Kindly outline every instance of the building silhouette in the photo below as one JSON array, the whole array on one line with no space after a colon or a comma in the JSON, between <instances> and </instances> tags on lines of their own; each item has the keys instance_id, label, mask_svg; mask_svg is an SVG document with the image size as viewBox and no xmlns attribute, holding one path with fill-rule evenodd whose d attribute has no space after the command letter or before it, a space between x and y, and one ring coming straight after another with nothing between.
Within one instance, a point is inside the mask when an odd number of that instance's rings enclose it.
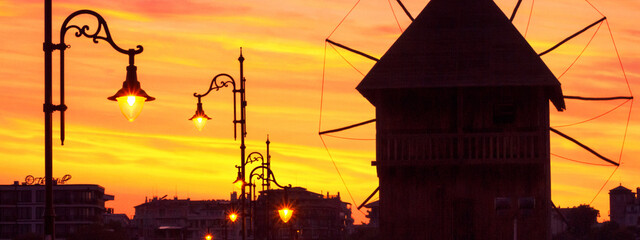
<instances>
[{"instance_id":1,"label":"building silhouette","mask_svg":"<svg viewBox=\"0 0 640 240\"><path fill-rule=\"evenodd\" d=\"M382 239L435 239L440 240L469 239L482 240L521 239L550 240L550 210L549 99L559 112L565 108L560 83L536 53L500 9L490 0L432 0L362 80L356 89L376 107L376 166L379 179L379 223Z\"/></svg>"},{"instance_id":2,"label":"building silhouette","mask_svg":"<svg viewBox=\"0 0 640 240\"><path fill-rule=\"evenodd\" d=\"M600 215L599 210L595 209L588 205L581 205L568 208L558 207L552 211L551 231L554 238L567 239L562 237L562 235L572 235L581 237L589 233L593 227L598 225L597 219Z\"/></svg>"},{"instance_id":3,"label":"building silhouette","mask_svg":"<svg viewBox=\"0 0 640 240\"><path fill-rule=\"evenodd\" d=\"M609 212L610 220L619 224L622 228L630 226L640 226L640 195L636 194L640 192L640 188L637 188L637 192L635 193L621 185L615 188L614 188L609 191L610 203L610 210Z\"/></svg>"},{"instance_id":4,"label":"building silhouette","mask_svg":"<svg viewBox=\"0 0 640 240\"><path fill-rule=\"evenodd\" d=\"M55 226L56 230L56 239L64 239L91 225L102 225L105 212L105 201L113 200L115 196L104 194L104 188L98 185L90 184L57 184L53 186L54 196L54 203L56 218ZM45 194L43 185L30 185L26 182L21 184L16 180L13 185L0 185L0 240L10 240L20 236L31 235L43 235L44 231L43 224L43 217Z\"/></svg>"},{"instance_id":5,"label":"building silhouette","mask_svg":"<svg viewBox=\"0 0 640 240\"><path fill-rule=\"evenodd\" d=\"M379 201L375 201L365 205L364 207L369 208L366 217L370 219L369 220L368 226L378 228L379 226L379 210L380 212L379 205Z\"/></svg>"},{"instance_id":6,"label":"building silhouette","mask_svg":"<svg viewBox=\"0 0 640 240\"><path fill-rule=\"evenodd\" d=\"M135 207L135 215L132 221L137 230L137 236L145 240L203 240L207 234L211 234L214 239L240 239L240 232L238 224L230 223L227 219L227 213L231 210L232 206L231 201L227 200L202 200L180 199L176 197L167 200L165 195L164 197L154 197Z\"/></svg>"},{"instance_id":7,"label":"building silhouette","mask_svg":"<svg viewBox=\"0 0 640 240\"><path fill-rule=\"evenodd\" d=\"M282 189L275 189L262 191L258 197L253 209L255 234L254 239L268 239L273 240L296 239L335 240L339 240L344 239L350 232L353 226L353 220L351 217L351 204L341 201L340 194L330 195L327 191L326 195L311 192L301 187L294 187L286 190ZM277 212L284 205L289 205L293 211L293 215L291 219L288 223L283 223L280 219Z\"/></svg>"}]
</instances>

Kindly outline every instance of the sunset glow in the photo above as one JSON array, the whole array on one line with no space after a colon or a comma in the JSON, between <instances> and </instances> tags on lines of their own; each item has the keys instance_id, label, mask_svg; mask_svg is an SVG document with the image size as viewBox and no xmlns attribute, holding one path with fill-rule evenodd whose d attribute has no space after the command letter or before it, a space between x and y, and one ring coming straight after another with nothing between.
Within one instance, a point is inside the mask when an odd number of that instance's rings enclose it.
<instances>
[{"instance_id":1,"label":"sunset glow","mask_svg":"<svg viewBox=\"0 0 640 240\"><path fill-rule=\"evenodd\" d=\"M392 12L387 1L363 0L334 32L336 27L357 0L208 1L60 0L53 3L53 40L59 42L59 29L66 16L79 9L93 9L105 18L115 41L125 49L143 45L145 51L136 56L137 74L145 90L158 99L142 108L146 99L139 96L117 98L123 113L133 124L123 120L111 101L105 100L121 83L127 56L114 51L106 42L93 43L89 38L77 38L70 32L64 41L71 46L65 53L66 140L64 146L59 145L59 112L54 113L53 177L74 176L67 184L98 184L116 198L106 205L133 218L135 206L145 202L145 197L169 195L192 200L229 199L240 163L240 140L234 141L233 91L226 88L207 95L206 108L212 119L194 116L194 93L207 89L213 76L225 72L239 81L238 49L243 48L247 103L247 152L265 152L267 133L270 140L271 167L282 185L302 186L313 192L340 192L342 200L350 203L355 223L367 222L365 209L356 209L378 186L376 168L370 164L376 159L375 123L320 138L317 133L376 118L375 108L354 89L375 62L324 42L329 38L379 58L411 22L396 4ZM640 4L636 2L591 0L597 11L587 2L578 0L538 0L530 12L532 1L524 1L513 23L537 52L541 52L602 17L598 11L607 16L606 22L583 33L542 58L561 83L564 95L598 97L629 96L637 89L640 79ZM620 185L633 189L640 186L640 120L637 107L630 113L633 100L591 101L566 100L567 110L559 113L550 105L551 125L622 165L617 169L563 138L550 132L552 199L556 206L567 207L589 204L600 211L600 221L608 219L609 203L608 190ZM0 101L4 103L0 109L0 185L21 181L28 175L44 178L43 113L43 3L35 0L0 0ZM53 62L54 104L59 104L59 60L56 52ZM429 1L425 0L402 0L415 17ZM495 0L505 14L510 15L517 0ZM96 26L93 18L73 20L79 25ZM624 130L629 117L630 121L628 132ZM247 170L259 165L253 162Z\"/></svg>"}]
</instances>

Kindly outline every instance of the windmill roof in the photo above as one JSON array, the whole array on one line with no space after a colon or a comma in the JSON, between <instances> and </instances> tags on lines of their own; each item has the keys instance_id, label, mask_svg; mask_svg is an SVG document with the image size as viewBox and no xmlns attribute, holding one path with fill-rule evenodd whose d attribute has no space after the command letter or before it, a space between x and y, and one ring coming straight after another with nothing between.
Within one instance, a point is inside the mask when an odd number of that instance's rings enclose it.
<instances>
[{"instance_id":1,"label":"windmill roof","mask_svg":"<svg viewBox=\"0 0 640 240\"><path fill-rule=\"evenodd\" d=\"M550 86L549 97L559 110L564 109L564 105L560 83L537 54L504 14L491 0L432 0L367 74L356 89L369 99L368 93L375 90L453 87L533 86Z\"/></svg>"}]
</instances>

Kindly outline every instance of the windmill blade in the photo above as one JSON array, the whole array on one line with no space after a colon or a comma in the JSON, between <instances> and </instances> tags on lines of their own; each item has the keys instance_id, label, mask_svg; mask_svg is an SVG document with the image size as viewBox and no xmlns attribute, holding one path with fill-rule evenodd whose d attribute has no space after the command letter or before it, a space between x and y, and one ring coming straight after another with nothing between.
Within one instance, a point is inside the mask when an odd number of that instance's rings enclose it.
<instances>
[{"instance_id":1,"label":"windmill blade","mask_svg":"<svg viewBox=\"0 0 640 240\"><path fill-rule=\"evenodd\" d=\"M376 119L372 119L359 123L358 123L344 127L330 130L324 131L319 132L319 136L320 135L331 133L338 132L346 130L360 126L371 123L376 121Z\"/></svg>"},{"instance_id":2,"label":"windmill blade","mask_svg":"<svg viewBox=\"0 0 640 240\"><path fill-rule=\"evenodd\" d=\"M326 41L327 42L333 45L344 49L354 53L360 55L377 62L379 59L367 54L357 50L351 48L341 44L335 42L327 38Z\"/></svg>"},{"instance_id":3,"label":"windmill blade","mask_svg":"<svg viewBox=\"0 0 640 240\"><path fill-rule=\"evenodd\" d=\"M624 96L606 97L589 97L571 96L564 96L565 99L586 100L584 101L605 101L610 100L629 99L633 99L633 96Z\"/></svg>"},{"instance_id":4,"label":"windmill blade","mask_svg":"<svg viewBox=\"0 0 640 240\"><path fill-rule=\"evenodd\" d=\"M606 20L606 17L604 17L586 27L570 36L566 38L554 46L547 50L539 54L538 55L538 56L542 56L554 50L561 45L579 35L592 27L605 20Z\"/></svg>"},{"instance_id":5,"label":"windmill blade","mask_svg":"<svg viewBox=\"0 0 640 240\"><path fill-rule=\"evenodd\" d=\"M411 20L412 21L416 20L414 18L406 8L403 3L399 0L397 0L398 3L405 13Z\"/></svg>"},{"instance_id":6,"label":"windmill blade","mask_svg":"<svg viewBox=\"0 0 640 240\"><path fill-rule=\"evenodd\" d=\"M518 1L514 9L510 18L510 21L513 22L513 18L514 19L517 12L522 2L522 0L518 0Z\"/></svg>"},{"instance_id":7,"label":"windmill blade","mask_svg":"<svg viewBox=\"0 0 640 240\"><path fill-rule=\"evenodd\" d=\"M601 155L595 151L571 137L555 129L550 127L550 131L551 131L557 134L574 143L593 154L599 158L616 166L619 166L619 164Z\"/></svg>"},{"instance_id":8,"label":"windmill blade","mask_svg":"<svg viewBox=\"0 0 640 240\"><path fill-rule=\"evenodd\" d=\"M379 186L378 186L371 195L368 196L362 204L357 207L358 210L360 210L364 205L368 203L368 202L379 190Z\"/></svg>"}]
</instances>

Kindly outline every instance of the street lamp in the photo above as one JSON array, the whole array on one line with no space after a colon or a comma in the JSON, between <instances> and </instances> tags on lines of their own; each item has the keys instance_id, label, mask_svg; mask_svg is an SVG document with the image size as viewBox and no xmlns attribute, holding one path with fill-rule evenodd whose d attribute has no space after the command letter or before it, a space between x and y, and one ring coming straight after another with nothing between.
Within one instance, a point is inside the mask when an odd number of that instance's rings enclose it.
<instances>
[{"instance_id":1,"label":"street lamp","mask_svg":"<svg viewBox=\"0 0 640 240\"><path fill-rule=\"evenodd\" d=\"M239 178L243 184L244 183L245 175L245 157L246 117L246 107L247 103L245 97L245 80L243 73L243 63L245 59L242 55L242 49L241 47L238 60L240 64L240 80L239 89L236 89L236 84L234 79L229 74L223 73L216 75L212 80L209 88L206 93L202 94L193 93L198 100L197 109L194 115L188 120L192 120L198 129L202 130L207 120L212 119L206 115L202 107L201 98L209 94L213 90L219 91L218 90L224 87L232 86L234 110L234 139L237 139L237 131L236 126L240 123L241 133L240 132L241 140L240 148L241 152L240 157ZM241 187L241 222L242 240L246 240L245 215L245 188ZM237 119L236 94L240 94L240 120ZM218 80L221 76L230 79L226 81Z\"/></svg>"},{"instance_id":2,"label":"street lamp","mask_svg":"<svg viewBox=\"0 0 640 240\"><path fill-rule=\"evenodd\" d=\"M268 191L271 181L277 186L285 190L285 199L284 206L278 210L281 219L285 224L289 221L292 216L293 212L289 207L287 193L287 189L291 188L291 183L287 186L282 186L276 181L275 176L273 172L270 168L270 164L269 145L270 141L267 139L267 161L265 164L264 157L258 152L254 152L248 156L257 155L253 159L253 161L262 160L262 165L256 167L251 171L248 184L250 189L250 193L255 191L256 186L253 182L253 177L255 176L259 179L263 180L262 187L263 185L263 192L266 185ZM268 238L270 237L269 216L268 203L265 203L265 207L266 213L265 217L267 230L267 234ZM265 198L265 201L268 201L268 198ZM251 190L253 186L254 191ZM259 172L255 171L262 170Z\"/></svg>"},{"instance_id":3,"label":"street lamp","mask_svg":"<svg viewBox=\"0 0 640 240\"><path fill-rule=\"evenodd\" d=\"M293 212L293 210L289 209L289 208L285 206L279 210L278 211L280 217L283 222L286 223L291 219Z\"/></svg>"},{"instance_id":4,"label":"street lamp","mask_svg":"<svg viewBox=\"0 0 640 240\"><path fill-rule=\"evenodd\" d=\"M55 240L55 215L53 206L52 155L52 115L54 111L60 111L61 115L61 123L60 127L61 139L61 143L64 144L65 134L64 112L68 109L64 102L64 52L68 46L64 42L66 33L70 30L75 31L75 36L79 37L83 36L92 39L94 43L98 43L98 39L108 42L116 51L129 55L129 66L127 66L127 75L122 88L114 95L107 99L119 102L122 112L129 121L133 121L139 114L145 101L152 101L156 99L148 95L141 88L136 75L136 67L134 64L134 56L142 52L143 48L139 45L134 49L125 50L116 45L111 36L106 22L102 16L95 12L90 10L80 10L71 14L65 19L60 31L60 43L56 44L52 42L52 0L45 0L44 15L44 41L43 46L45 67L44 71L45 83L45 102L43 106L45 117L44 123L45 127L45 198L44 221L44 240ZM54 105L52 98L52 55L54 50L60 50L60 105ZM80 15L91 15L97 19L98 25L94 31L90 31L89 25L80 26L68 24L75 17ZM100 35L104 28L104 36Z\"/></svg>"},{"instance_id":5,"label":"street lamp","mask_svg":"<svg viewBox=\"0 0 640 240\"><path fill-rule=\"evenodd\" d=\"M135 54L130 54L130 64L127 68L127 74L126 79L123 83L123 87L114 94L116 95L106 98L113 101L117 101L121 110L122 114L131 122L135 120L138 116L143 108L144 102L149 101L155 100L156 99L148 95L145 91L140 88L140 84L137 79L136 71L137 67L133 65L133 57Z\"/></svg>"},{"instance_id":6,"label":"street lamp","mask_svg":"<svg viewBox=\"0 0 640 240\"><path fill-rule=\"evenodd\" d=\"M239 189L242 189L245 185L242 175L241 168L238 166L235 167L238 168L238 172L236 180L232 183Z\"/></svg>"},{"instance_id":7,"label":"street lamp","mask_svg":"<svg viewBox=\"0 0 640 240\"><path fill-rule=\"evenodd\" d=\"M229 217L229 219L232 223L236 223L235 222L237 219L238 215L234 212L233 212L231 213L230 213L228 217Z\"/></svg>"},{"instance_id":8,"label":"street lamp","mask_svg":"<svg viewBox=\"0 0 640 240\"><path fill-rule=\"evenodd\" d=\"M290 239L294 239L293 223L288 223L289 221L292 217L294 211L289 207L290 205L288 198L287 190L292 186L284 188L284 201L281 208L278 211L279 216L283 223L289 226L290 238Z\"/></svg>"}]
</instances>

